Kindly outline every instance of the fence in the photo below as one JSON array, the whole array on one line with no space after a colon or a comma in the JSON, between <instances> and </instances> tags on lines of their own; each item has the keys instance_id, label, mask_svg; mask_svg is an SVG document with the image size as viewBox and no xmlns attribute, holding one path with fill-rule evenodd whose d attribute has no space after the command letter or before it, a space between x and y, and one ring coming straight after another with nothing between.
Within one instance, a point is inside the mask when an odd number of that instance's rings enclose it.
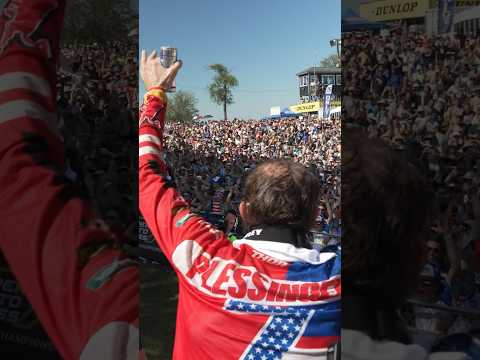
<instances>
[{"instance_id":1,"label":"fence","mask_svg":"<svg viewBox=\"0 0 480 360\"><path fill-rule=\"evenodd\" d=\"M467 309L451 306L429 303L412 299L406 301L408 307L409 305L412 309L417 308L426 308L438 311L438 315L442 312L450 314L454 319L457 315L472 321L480 320L480 311L475 309ZM408 329L413 340L413 342L429 350L433 344L448 333L439 333L439 332L420 329L413 325L415 324L415 318L411 318Z\"/></svg>"},{"instance_id":2,"label":"fence","mask_svg":"<svg viewBox=\"0 0 480 360\"><path fill-rule=\"evenodd\" d=\"M318 250L320 250L326 246L331 245L339 245L341 240L341 236L337 234L333 234L321 232L318 232L314 231L313 233L312 231L313 239L313 247L317 249Z\"/></svg>"}]
</instances>

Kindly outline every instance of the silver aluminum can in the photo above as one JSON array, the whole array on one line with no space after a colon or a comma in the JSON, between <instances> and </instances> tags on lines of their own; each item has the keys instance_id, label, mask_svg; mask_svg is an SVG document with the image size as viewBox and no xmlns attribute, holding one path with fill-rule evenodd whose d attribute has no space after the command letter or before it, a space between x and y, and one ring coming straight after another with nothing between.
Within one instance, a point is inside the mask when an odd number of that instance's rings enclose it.
<instances>
[{"instance_id":1,"label":"silver aluminum can","mask_svg":"<svg viewBox=\"0 0 480 360\"><path fill-rule=\"evenodd\" d=\"M166 46L162 46L160 49L159 55L160 61L162 65L164 68L168 68L172 65L177 61L177 48ZM176 90L176 84L175 79L171 87L166 91L171 92L175 92Z\"/></svg>"}]
</instances>

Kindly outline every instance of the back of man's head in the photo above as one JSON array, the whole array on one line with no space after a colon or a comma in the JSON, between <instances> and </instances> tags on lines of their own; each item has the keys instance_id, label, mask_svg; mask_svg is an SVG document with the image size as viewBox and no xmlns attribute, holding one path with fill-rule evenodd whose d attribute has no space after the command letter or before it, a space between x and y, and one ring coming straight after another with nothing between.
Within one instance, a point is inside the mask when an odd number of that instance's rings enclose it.
<instances>
[{"instance_id":1,"label":"back of man's head","mask_svg":"<svg viewBox=\"0 0 480 360\"><path fill-rule=\"evenodd\" d=\"M344 209L342 245L343 256L342 261L342 285L345 295L352 291L361 290L366 293L377 296L381 294L393 302L401 300L414 289L425 257L425 244L430 216L432 196L428 182L416 167L381 141L370 139L361 132L348 130L342 132L342 205Z\"/></svg>"},{"instance_id":2,"label":"back of man's head","mask_svg":"<svg viewBox=\"0 0 480 360\"><path fill-rule=\"evenodd\" d=\"M270 160L259 165L247 176L242 196L242 201L246 208L246 214L241 214L247 226L252 227L263 225L273 226L278 225L288 226L296 230L306 232L313 226L318 206L320 194L320 181L309 169L302 165L289 160Z\"/></svg>"}]
</instances>

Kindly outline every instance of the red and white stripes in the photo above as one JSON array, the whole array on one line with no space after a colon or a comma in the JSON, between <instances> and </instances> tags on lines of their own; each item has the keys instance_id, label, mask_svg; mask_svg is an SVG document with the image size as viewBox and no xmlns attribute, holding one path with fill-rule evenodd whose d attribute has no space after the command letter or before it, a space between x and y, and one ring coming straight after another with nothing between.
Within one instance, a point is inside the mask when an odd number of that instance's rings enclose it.
<instances>
[{"instance_id":1,"label":"red and white stripes","mask_svg":"<svg viewBox=\"0 0 480 360\"><path fill-rule=\"evenodd\" d=\"M148 91L144 98L144 103L140 109L139 134L139 162L140 168L145 162L156 161L162 166L164 166L163 155L163 129L165 117L166 103L167 100L163 91L156 89Z\"/></svg>"},{"instance_id":2,"label":"red and white stripes","mask_svg":"<svg viewBox=\"0 0 480 360\"><path fill-rule=\"evenodd\" d=\"M160 137L159 131L153 127L149 126L144 126L139 129L139 154L140 160L154 160L158 161L163 162L162 141Z\"/></svg>"},{"instance_id":3,"label":"red and white stripes","mask_svg":"<svg viewBox=\"0 0 480 360\"><path fill-rule=\"evenodd\" d=\"M17 0L8 2L1 8L0 25L1 32L0 37L0 126L14 120L24 120L21 126L22 130L29 131L38 130L45 122L53 132L57 134L56 101L55 87L56 79L56 66L58 55L59 34L58 29L63 20L64 1L48 0L22 1Z\"/></svg>"},{"instance_id":4,"label":"red and white stripes","mask_svg":"<svg viewBox=\"0 0 480 360\"><path fill-rule=\"evenodd\" d=\"M24 71L18 72L6 72L0 76L0 124L14 120L27 118L33 120L41 120L45 122L52 131L56 132L57 124L57 118L55 112L55 100L50 87L49 82L45 79L32 73Z\"/></svg>"}]
</instances>

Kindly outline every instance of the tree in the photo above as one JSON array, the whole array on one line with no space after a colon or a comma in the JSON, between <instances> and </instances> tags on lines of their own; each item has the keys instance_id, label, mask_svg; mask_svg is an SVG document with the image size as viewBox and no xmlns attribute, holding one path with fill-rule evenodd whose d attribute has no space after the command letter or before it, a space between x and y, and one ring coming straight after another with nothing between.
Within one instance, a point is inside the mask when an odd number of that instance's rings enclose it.
<instances>
[{"instance_id":1,"label":"tree","mask_svg":"<svg viewBox=\"0 0 480 360\"><path fill-rule=\"evenodd\" d=\"M169 97L167 111L167 119L170 121L187 122L191 122L194 116L198 113L197 106L197 100L193 93L185 91L178 91Z\"/></svg>"},{"instance_id":2,"label":"tree","mask_svg":"<svg viewBox=\"0 0 480 360\"><path fill-rule=\"evenodd\" d=\"M340 65L340 60L337 54L331 54L321 60L320 62L320 66L322 67L329 68L334 68Z\"/></svg>"},{"instance_id":3,"label":"tree","mask_svg":"<svg viewBox=\"0 0 480 360\"><path fill-rule=\"evenodd\" d=\"M228 70L224 65L220 64L213 64L208 67L215 72L215 76L212 83L208 87L209 92L211 100L215 103L219 105L223 105L224 115L224 119L227 120L227 105L233 104L233 98L232 89L238 85L238 81Z\"/></svg>"},{"instance_id":4,"label":"tree","mask_svg":"<svg viewBox=\"0 0 480 360\"><path fill-rule=\"evenodd\" d=\"M79 42L101 42L113 40L124 40L130 30L135 19L138 15L132 6L130 0L97 0L93 1L85 0L72 0L67 2L64 31L62 33L62 40L64 43Z\"/></svg>"}]
</instances>

